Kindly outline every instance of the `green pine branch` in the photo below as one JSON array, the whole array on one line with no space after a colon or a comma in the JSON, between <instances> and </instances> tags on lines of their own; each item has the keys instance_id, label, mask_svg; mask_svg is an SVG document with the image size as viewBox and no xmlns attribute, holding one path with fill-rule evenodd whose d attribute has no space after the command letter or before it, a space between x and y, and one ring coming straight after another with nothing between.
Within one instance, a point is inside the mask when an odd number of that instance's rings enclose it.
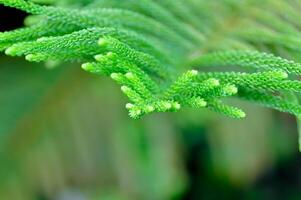
<instances>
[{"instance_id":1,"label":"green pine branch","mask_svg":"<svg viewBox=\"0 0 301 200\"><path fill-rule=\"evenodd\" d=\"M268 0L264 2L257 0L229 1L181 0L177 1L165 0L88 0L50 1L0 0L1 4L19 9L32 14L26 21L27 27L22 28L12 31L0 33L0 50L11 56L24 56L28 61L39 62L43 61L76 62L81 63L84 70L94 74L107 76L111 78L121 86L121 91L128 97L129 102L126 106L131 117L139 118L145 114L156 112L177 112L183 107L206 108L233 118L243 118L246 114L240 109L222 103L224 98L233 97L257 103L267 107L299 116L301 112L299 102L293 102L283 94L288 91L297 94L301 92L301 83L296 77L301 74L300 49L301 24L298 9L301 5L298 1L284 0ZM45 6L37 3L53 4ZM236 71L226 71L228 68Z\"/></svg>"}]
</instances>

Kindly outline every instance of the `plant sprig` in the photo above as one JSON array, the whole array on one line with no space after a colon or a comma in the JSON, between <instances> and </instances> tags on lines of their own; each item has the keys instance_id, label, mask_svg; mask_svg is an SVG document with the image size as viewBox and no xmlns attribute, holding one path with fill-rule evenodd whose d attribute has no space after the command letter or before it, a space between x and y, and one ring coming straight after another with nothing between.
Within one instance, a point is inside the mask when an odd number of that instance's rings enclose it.
<instances>
[{"instance_id":1,"label":"plant sprig","mask_svg":"<svg viewBox=\"0 0 301 200\"><path fill-rule=\"evenodd\" d=\"M76 6L69 6L61 1L57 4L47 6L24 0L0 0L1 4L19 9L36 16L35 20L31 20L27 27L7 32L0 33L0 50L11 56L24 56L29 61L37 62L46 61L75 61L81 63L84 70L93 73L110 77L121 86L121 90L129 99L130 103L125 104L132 118L139 118L145 114L156 112L178 112L182 107L207 108L230 117L239 118L245 117L245 113L241 110L223 103L224 98L233 97L255 102L271 108L297 115L301 115L301 110L299 104L288 99L281 93L286 92L300 93L301 89L301 82L294 78L301 74L299 38L300 32L296 27L301 28L301 24L293 17L301 15L296 11L287 14L288 22L284 22L281 13L276 9L263 9L263 7L278 6L271 0L267 0L263 6L258 0L246 0L242 4L224 0L217 2L210 2L202 0L174 1L144 0L138 1L128 0L124 1L116 0L84 1L78 0ZM223 72L224 67L235 67L235 72ZM246 4L251 8L247 16L242 9ZM296 4L292 1L278 0L283 4ZM220 15L209 14L214 8ZM230 30L229 22L233 23ZM210 71L203 70L206 66ZM280 55L287 57L283 59Z\"/></svg>"}]
</instances>

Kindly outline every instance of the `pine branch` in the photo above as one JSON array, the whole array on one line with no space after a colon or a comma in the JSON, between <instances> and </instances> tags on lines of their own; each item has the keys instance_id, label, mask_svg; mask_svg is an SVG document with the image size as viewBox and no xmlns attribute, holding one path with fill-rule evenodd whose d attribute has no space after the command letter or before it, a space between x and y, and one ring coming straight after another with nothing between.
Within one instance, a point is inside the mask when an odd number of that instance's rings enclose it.
<instances>
[{"instance_id":1,"label":"pine branch","mask_svg":"<svg viewBox=\"0 0 301 200\"><path fill-rule=\"evenodd\" d=\"M229 97L236 97L299 116L301 112L300 105L296 102L292 102L282 94L286 92L299 93L301 89L301 82L295 77L301 74L300 54L300 14L295 8L295 2L282 0L276 1L269 0L264 3L260 1L248 0L241 2L223 0L218 2L199 0L183 0L175 1L143 0L139 1L129 0L87 0L77 1L72 5L71 1L46 1L54 4L50 6L40 5L32 1L18 0L0 0L1 4L19 9L32 14L32 20L28 19L27 27L8 32L0 33L0 50L11 56L24 56L29 61L39 62L44 61L75 61L81 63L84 70L95 74L109 77L119 84L123 93L129 98L130 103L126 104L130 117L139 118L143 115L154 112L177 112L183 107L206 108L225 115L236 118L242 118L246 116L242 110L224 104L223 99ZM225 67L235 69L235 71L224 72ZM279 6L283 8L286 13L279 12ZM246 14L245 10L246 6L250 9ZM204 68L210 69L208 73Z\"/></svg>"}]
</instances>

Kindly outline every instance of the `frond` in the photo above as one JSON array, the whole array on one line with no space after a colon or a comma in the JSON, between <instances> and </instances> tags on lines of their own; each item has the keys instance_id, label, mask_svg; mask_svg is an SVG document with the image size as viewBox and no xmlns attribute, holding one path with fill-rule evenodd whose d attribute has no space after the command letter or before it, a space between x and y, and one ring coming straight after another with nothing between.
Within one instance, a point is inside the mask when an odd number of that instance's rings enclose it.
<instances>
[{"instance_id":1,"label":"frond","mask_svg":"<svg viewBox=\"0 0 301 200\"><path fill-rule=\"evenodd\" d=\"M264 2L257 0L231 1L179 0L180 1L162 0L118 0L80 1L72 7L70 1L46 1L55 4L50 6L41 5L31 1L19 0L0 0L1 4L19 9L32 14L33 20L28 19L28 27L8 32L0 33L0 50L11 56L24 56L29 61L75 61L81 63L84 70L98 75L108 76L120 85L123 93L128 97L130 102L126 106L131 117L138 118L145 114L156 112L178 112L182 107L207 108L230 117L239 118L245 117L245 113L241 110L223 103L224 98L232 97L246 100L260 104L267 107L297 115L301 114L300 105L283 95L285 92L300 93L301 89L301 83L297 78L301 73L300 54L300 15L297 8L301 6L299 2L282 0L277 1L269 0ZM249 13L243 12L247 5Z\"/></svg>"}]
</instances>

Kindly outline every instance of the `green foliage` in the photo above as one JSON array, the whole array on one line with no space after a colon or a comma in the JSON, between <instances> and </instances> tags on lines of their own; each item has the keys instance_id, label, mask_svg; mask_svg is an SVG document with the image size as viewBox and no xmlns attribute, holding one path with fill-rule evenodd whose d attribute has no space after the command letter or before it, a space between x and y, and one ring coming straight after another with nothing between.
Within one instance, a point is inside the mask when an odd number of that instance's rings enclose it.
<instances>
[{"instance_id":1,"label":"green foliage","mask_svg":"<svg viewBox=\"0 0 301 200\"><path fill-rule=\"evenodd\" d=\"M24 28L0 34L0 50L12 56L24 56L28 61L45 62L48 67L63 62L74 62L82 64L82 69L97 75L92 76L68 65L52 71L36 67L40 64L26 65L18 59L3 58L1 66L1 112L0 121L1 145L0 152L1 168L0 199L32 199L36 192L58 190L71 182L87 191L98 177L103 177L97 187L101 189L99 198L105 198L102 192L106 190L133 199L173 199L189 185L184 163L189 157L183 158L183 151L195 150L196 144L203 144L205 134L210 149L201 156L208 172L216 169L219 177L225 177L238 182L239 188L252 181L274 162L292 154L296 138L291 134L279 134L291 130L283 124L271 122L271 113L256 107L241 109L225 104L227 99L241 99L295 115L299 118L301 110L298 101L300 82L297 77L300 73L300 13L301 3L295 0L218 0L214 1L202 0L42 0L23 1L16 0L0 0L2 4L24 10L33 14L26 18ZM184 112L176 116L180 125L175 126L167 116L157 115L138 120L129 120L120 108L120 97L110 80L117 82L130 101L125 105L131 117L136 118L154 112L181 112L182 108L202 108L201 112ZM245 112L251 117L243 121L217 117L213 120L207 109L237 119L245 117ZM205 192L217 186L210 182L210 188L197 185L203 189L200 193L211 196L210 192ZM101 79L97 76L107 76L109 80ZM196 183L200 178L207 182L207 178L196 177ZM109 185L104 179L112 181ZM179 138L178 132L184 133Z\"/></svg>"},{"instance_id":2,"label":"green foliage","mask_svg":"<svg viewBox=\"0 0 301 200\"><path fill-rule=\"evenodd\" d=\"M184 107L207 108L234 118L245 118L245 113L240 109L224 104L222 100L227 97L234 97L251 101L272 108L297 115L301 114L301 108L297 101L293 102L285 96L282 92L292 92L299 93L301 89L301 82L294 78L301 73L300 57L298 54L300 50L300 26L298 9L301 5L298 1L288 0L282 0L276 1L268 0L263 3L258 0L233 1L225 0L221 1L183 0L176 1L143 0L137 1L129 0L61 1L55 5L51 6L40 5L36 3L55 4L55 1L37 1L13 0L0 0L2 4L22 10L33 15L27 21L28 27L0 34L0 49L10 56L24 56L29 61L74 61L82 63L82 69L95 74L108 76L121 85L122 92L128 97L130 102L126 106L132 118L139 118L145 114L153 112L175 112ZM239 72L223 72L228 67L236 67ZM245 13L244 7L248 7L248 13ZM209 66L210 72L206 71ZM286 58L275 56L275 54Z\"/></svg>"}]
</instances>

